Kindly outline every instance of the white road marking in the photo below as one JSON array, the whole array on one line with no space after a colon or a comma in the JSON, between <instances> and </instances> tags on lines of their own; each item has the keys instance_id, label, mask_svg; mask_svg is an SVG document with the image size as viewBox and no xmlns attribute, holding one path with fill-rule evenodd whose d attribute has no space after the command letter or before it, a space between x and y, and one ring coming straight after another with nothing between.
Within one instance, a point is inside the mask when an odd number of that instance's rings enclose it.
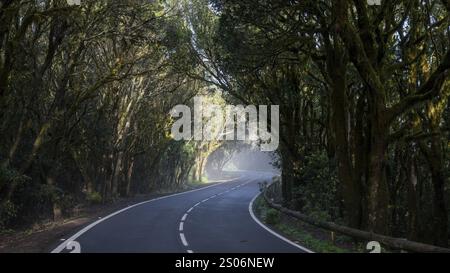
<instances>
[{"instance_id":1,"label":"white road marking","mask_svg":"<svg viewBox=\"0 0 450 273\"><path fill-rule=\"evenodd\" d=\"M103 218L101 217L95 222L87 226L79 231L71 237L54 249L51 253L58 253L65 249L68 243L69 242L74 241L79 237L94 227L102 222L123 212L141 205L165 199L182 195L203 190L214 187L226 182L236 181L242 178L242 176L234 179L221 181L214 185L193 190L174 194L160 197L132 205L128 206L125 208L117 211L108 215ZM233 188L219 194L217 194L198 203L189 209L188 213L185 213L182 218L180 224L180 231L184 230L184 222L187 218L189 212L191 212L194 208L207 201L218 196L229 192L238 188L237 186ZM187 241L185 237L184 233L180 233L180 237L183 244L187 247L188 245ZM243 186L253 181L250 181L246 183L238 186ZM187 250L188 253L195 253L191 250Z\"/></svg>"},{"instance_id":2,"label":"white road marking","mask_svg":"<svg viewBox=\"0 0 450 273\"><path fill-rule=\"evenodd\" d=\"M145 204L165 199L174 197L203 190L221 185L226 182L236 181L242 178L242 176L237 178L220 182L214 185L209 186L184 192L174 194L157 198L139 203L132 205L108 215L102 219L100 216L98 220L82 229L54 249L51 253L59 253L66 248L68 243L74 241L79 237L91 229L95 226L106 220L119 214L132 208Z\"/></svg>"},{"instance_id":3,"label":"white road marking","mask_svg":"<svg viewBox=\"0 0 450 273\"><path fill-rule=\"evenodd\" d=\"M188 215L189 214L185 213L182 218L181 221L185 221Z\"/></svg>"},{"instance_id":4,"label":"white road marking","mask_svg":"<svg viewBox=\"0 0 450 273\"><path fill-rule=\"evenodd\" d=\"M188 245L188 244L184 235L184 233L180 233L180 237L182 242L185 247L189 246Z\"/></svg>"},{"instance_id":5,"label":"white road marking","mask_svg":"<svg viewBox=\"0 0 450 273\"><path fill-rule=\"evenodd\" d=\"M295 243L281 235L277 233L265 225L261 222L259 220L254 214L253 209L253 204L256 199L262 194L260 193L254 197L250 203L248 209L251 216L255 222L267 231L276 237L282 240L299 249L306 252L307 253L314 253L314 252L306 248Z\"/></svg>"},{"instance_id":6,"label":"white road marking","mask_svg":"<svg viewBox=\"0 0 450 273\"><path fill-rule=\"evenodd\" d=\"M184 230L184 223L186 220L188 216L188 214L192 212L197 206L201 205L201 204L228 192L231 190L227 190L227 191L216 194L210 197L205 199L200 202L195 204L195 205L188 209L181 219L179 226L180 236L180 238L184 246L187 247L188 245L188 243L185 236L183 232ZM195 253L191 250L187 250L187 253ZM250 181L242 185L244 185L249 183L253 181Z\"/></svg>"},{"instance_id":7,"label":"white road marking","mask_svg":"<svg viewBox=\"0 0 450 273\"><path fill-rule=\"evenodd\" d=\"M180 222L179 229L180 232L182 232L184 228L184 222Z\"/></svg>"}]
</instances>

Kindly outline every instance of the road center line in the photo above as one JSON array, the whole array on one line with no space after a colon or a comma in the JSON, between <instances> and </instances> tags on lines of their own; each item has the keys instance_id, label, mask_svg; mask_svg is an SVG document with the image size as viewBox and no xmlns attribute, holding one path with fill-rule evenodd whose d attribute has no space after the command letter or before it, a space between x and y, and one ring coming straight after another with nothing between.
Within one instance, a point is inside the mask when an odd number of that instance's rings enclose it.
<instances>
[{"instance_id":1,"label":"road center line","mask_svg":"<svg viewBox=\"0 0 450 273\"><path fill-rule=\"evenodd\" d=\"M184 224L187 218L189 213L190 213L198 206L212 199L229 192L237 189L252 182L253 181L248 181L250 182L245 183L223 192L216 194L197 203L195 205L188 209L181 219L179 226L180 238L182 242L182 244L186 247L188 247L188 243L184 234ZM188 249L186 253L194 253L192 250Z\"/></svg>"},{"instance_id":2,"label":"road center line","mask_svg":"<svg viewBox=\"0 0 450 273\"><path fill-rule=\"evenodd\" d=\"M56 247L51 253L59 253L65 249L68 243L74 241L95 226L103 222L108 219L113 217L123 212L136 207L161 200L170 198L191 193L205 190L214 187L221 185L226 182L236 181L242 178L242 176L237 178L221 181L216 181L215 180L216 184L209 186L196 189L184 192L177 193L169 195L156 198L132 205L112 213L96 221L85 227Z\"/></svg>"}]
</instances>

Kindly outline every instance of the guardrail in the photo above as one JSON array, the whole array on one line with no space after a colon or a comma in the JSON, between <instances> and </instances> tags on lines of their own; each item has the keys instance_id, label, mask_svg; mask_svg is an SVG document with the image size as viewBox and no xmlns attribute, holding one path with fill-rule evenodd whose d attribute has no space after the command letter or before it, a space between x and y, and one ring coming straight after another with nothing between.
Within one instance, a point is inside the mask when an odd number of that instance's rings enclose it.
<instances>
[{"instance_id":1,"label":"guardrail","mask_svg":"<svg viewBox=\"0 0 450 273\"><path fill-rule=\"evenodd\" d=\"M268 185L267 182L259 184L264 198L270 207L275 209L285 214L312 225L320 228L338 233L362 240L371 241L376 241L385 246L395 249L405 250L411 252L443 253L450 253L450 249L427 244L412 241L402 238L396 238L383 235L362 230L351 228L333 223L316 219L296 211L286 208L281 205L274 202L274 198L268 196L268 192L277 192L276 188L277 184L282 182L278 181Z\"/></svg>"}]
</instances>

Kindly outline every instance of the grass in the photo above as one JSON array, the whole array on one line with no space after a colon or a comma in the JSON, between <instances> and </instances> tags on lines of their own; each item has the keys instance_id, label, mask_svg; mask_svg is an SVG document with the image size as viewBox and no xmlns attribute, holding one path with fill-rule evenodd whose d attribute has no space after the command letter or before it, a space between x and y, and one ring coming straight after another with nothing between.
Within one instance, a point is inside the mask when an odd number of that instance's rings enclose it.
<instances>
[{"instance_id":1,"label":"grass","mask_svg":"<svg viewBox=\"0 0 450 273\"><path fill-rule=\"evenodd\" d=\"M189 180L187 184L189 185L187 186L195 187L203 185L207 183L209 183L208 177L206 176L202 176L202 180L201 181L199 180L195 180L191 178L189 178Z\"/></svg>"},{"instance_id":2,"label":"grass","mask_svg":"<svg viewBox=\"0 0 450 273\"><path fill-rule=\"evenodd\" d=\"M302 230L294 228L282 223L275 225L277 229L291 238L295 238L300 244L316 252L325 253L344 253L348 251L335 245L330 242L321 240L316 238L312 235Z\"/></svg>"},{"instance_id":3,"label":"grass","mask_svg":"<svg viewBox=\"0 0 450 273\"><path fill-rule=\"evenodd\" d=\"M329 232L316 228L310 226L308 227L300 221L288 216L284 215L278 211L269 207L260 195L255 201L253 208L258 218L264 223L293 241L315 252L326 253L339 253L352 252L356 251L340 245L350 245L349 239L344 236L337 236L335 242L332 242L330 236L328 236Z\"/></svg>"}]
</instances>

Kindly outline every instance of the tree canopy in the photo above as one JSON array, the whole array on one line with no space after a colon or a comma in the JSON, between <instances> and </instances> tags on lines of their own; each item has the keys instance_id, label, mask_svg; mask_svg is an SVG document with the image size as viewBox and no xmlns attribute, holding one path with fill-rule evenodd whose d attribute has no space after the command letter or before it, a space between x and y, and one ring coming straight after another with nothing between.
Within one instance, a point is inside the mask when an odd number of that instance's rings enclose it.
<instances>
[{"instance_id":1,"label":"tree canopy","mask_svg":"<svg viewBox=\"0 0 450 273\"><path fill-rule=\"evenodd\" d=\"M223 103L280 106L280 147L276 152L276 163L282 172L283 201L285 206L345 223L351 227L448 247L449 230L450 144L450 69L450 0L403 0L381 1L381 5L370 5L364 0L156 0L110 1L82 0L78 7L61 0L23 1L1 0L0 8L0 228L8 228L44 219L69 215L78 204L85 202L105 202L139 193L147 193L158 189L183 187L190 179L201 180L207 163L221 171L226 158L236 150L236 145L220 141L175 141L169 134L174 121L169 112L177 104L191 105L193 96L202 95Z\"/></svg>"}]
</instances>

